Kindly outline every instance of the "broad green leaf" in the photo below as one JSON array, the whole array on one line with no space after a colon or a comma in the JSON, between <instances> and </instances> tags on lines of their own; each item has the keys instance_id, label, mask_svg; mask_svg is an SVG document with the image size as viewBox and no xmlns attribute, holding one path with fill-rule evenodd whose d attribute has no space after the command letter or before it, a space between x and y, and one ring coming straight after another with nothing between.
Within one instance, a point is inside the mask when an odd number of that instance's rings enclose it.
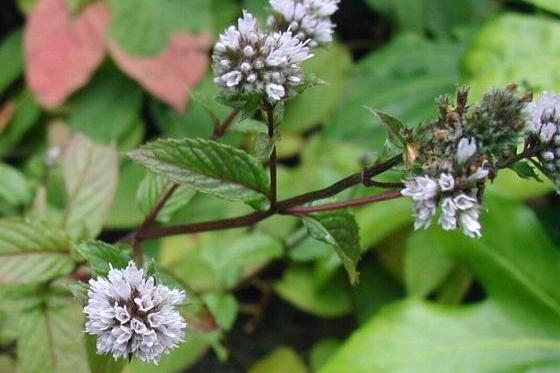
<instances>
[{"instance_id":1,"label":"broad green leaf","mask_svg":"<svg viewBox=\"0 0 560 373\"><path fill-rule=\"evenodd\" d=\"M284 271L282 279L275 283L274 289L280 297L306 312L326 318L330 318L343 316L351 311L351 304L346 285L341 279L334 279L325 284L318 284L311 270L301 267L291 267Z\"/></svg>"},{"instance_id":2,"label":"broad green leaf","mask_svg":"<svg viewBox=\"0 0 560 373\"><path fill-rule=\"evenodd\" d=\"M558 1L554 0L522 0L527 3L532 4L545 10L558 14L560 14L560 4Z\"/></svg>"},{"instance_id":3,"label":"broad green leaf","mask_svg":"<svg viewBox=\"0 0 560 373\"><path fill-rule=\"evenodd\" d=\"M11 205L24 205L30 202L32 197L29 185L24 175L17 169L5 164L0 163L0 199L3 199Z\"/></svg>"},{"instance_id":4,"label":"broad green leaf","mask_svg":"<svg viewBox=\"0 0 560 373\"><path fill-rule=\"evenodd\" d=\"M17 100L16 103L17 106L14 114L6 129L0 134L0 157L2 157L9 154L21 140L24 136L39 119L41 114L41 110L39 106L35 101L30 92L24 91Z\"/></svg>"},{"instance_id":5,"label":"broad green leaf","mask_svg":"<svg viewBox=\"0 0 560 373\"><path fill-rule=\"evenodd\" d=\"M65 236L41 223L14 219L1 219L0 224L0 284L27 284L43 282L64 276L72 271L74 264L69 255L69 244Z\"/></svg>"},{"instance_id":6,"label":"broad green leaf","mask_svg":"<svg viewBox=\"0 0 560 373\"><path fill-rule=\"evenodd\" d=\"M530 165L528 161L519 161L510 166L510 169L514 171L520 178L527 179L532 179L537 181L541 181L541 180L536 170L533 166Z\"/></svg>"},{"instance_id":7,"label":"broad green leaf","mask_svg":"<svg viewBox=\"0 0 560 373\"><path fill-rule=\"evenodd\" d=\"M312 372L317 372L334 354L338 350L342 343L338 340L333 338L329 338L321 340L314 345L309 355L310 367Z\"/></svg>"},{"instance_id":8,"label":"broad green leaf","mask_svg":"<svg viewBox=\"0 0 560 373\"><path fill-rule=\"evenodd\" d=\"M259 162L243 151L233 147L208 140L186 138L181 140L168 139L155 141L147 144L136 150L128 153L130 158L155 173L166 177L175 183L188 185L202 192L214 194L229 200L250 202L264 199L267 195L270 187L267 173Z\"/></svg>"},{"instance_id":9,"label":"broad green leaf","mask_svg":"<svg viewBox=\"0 0 560 373\"><path fill-rule=\"evenodd\" d=\"M173 183L164 177L150 173L147 173L145 177L140 184L137 191L136 198L141 210L144 214L148 214L159 202L168 191L173 187ZM197 192L193 189L183 185L177 188L165 204L158 214L156 220L163 223L169 222L174 213L188 204Z\"/></svg>"},{"instance_id":10,"label":"broad green leaf","mask_svg":"<svg viewBox=\"0 0 560 373\"><path fill-rule=\"evenodd\" d=\"M62 300L52 300L42 307L30 309L19 314L19 334L17 351L19 372L48 373L64 373L89 372L88 360L85 351L83 327L83 314L80 306L69 298Z\"/></svg>"},{"instance_id":11,"label":"broad green leaf","mask_svg":"<svg viewBox=\"0 0 560 373\"><path fill-rule=\"evenodd\" d=\"M187 2L180 0L152 1L154 0L110 0L111 11L111 20L109 28L109 37L126 50L133 55L156 55L166 46L172 34L182 32L188 33L205 31L211 29L210 22L210 2L206 0L191 0Z\"/></svg>"},{"instance_id":12,"label":"broad green leaf","mask_svg":"<svg viewBox=\"0 0 560 373\"><path fill-rule=\"evenodd\" d=\"M413 241L409 241L406 248L404 270L407 293L412 296L425 297L439 287L452 270L454 265L453 260L444 254L439 246L441 241L435 240L429 245L425 244L417 245Z\"/></svg>"},{"instance_id":13,"label":"broad green leaf","mask_svg":"<svg viewBox=\"0 0 560 373\"><path fill-rule=\"evenodd\" d=\"M406 146L406 142L401 133L401 131L405 128L403 124L397 119L378 110L371 108L367 108L381 124L385 126L389 133L390 137L395 139L404 147Z\"/></svg>"},{"instance_id":14,"label":"broad green leaf","mask_svg":"<svg viewBox=\"0 0 560 373\"><path fill-rule=\"evenodd\" d=\"M283 373L287 372L294 373L307 373L308 371L302 358L290 347L278 347L268 355L254 364L248 371L248 373Z\"/></svg>"},{"instance_id":15,"label":"broad green leaf","mask_svg":"<svg viewBox=\"0 0 560 373\"><path fill-rule=\"evenodd\" d=\"M359 273L355 270L361 255L361 251L359 241L359 229L353 215L346 211L338 210L313 214L308 217L304 218L304 222L311 236L318 240L325 242L333 246L336 252L348 273L351 284L357 284Z\"/></svg>"},{"instance_id":16,"label":"broad green leaf","mask_svg":"<svg viewBox=\"0 0 560 373\"><path fill-rule=\"evenodd\" d=\"M470 239L459 232L446 232L439 229L417 232L412 236L408 245L433 247L436 241L440 250L465 264L494 300L513 311L529 308L535 316L541 313L560 318L560 289L555 285L560 279L560 253L547 236L533 212L519 203L506 198L489 195L485 197L488 212L482 212L483 235L481 239Z\"/></svg>"},{"instance_id":17,"label":"broad green leaf","mask_svg":"<svg viewBox=\"0 0 560 373\"><path fill-rule=\"evenodd\" d=\"M503 372L556 371L560 366L560 344L557 337L560 330L557 323L540 323L538 319L527 323L528 319L534 319L535 315L528 313L519 318L512 318L510 314L505 313L495 304L488 301L481 305L462 307L435 305L415 300L410 300L387 308L354 333L350 338L319 372L323 373L416 372Z\"/></svg>"},{"instance_id":18,"label":"broad green leaf","mask_svg":"<svg viewBox=\"0 0 560 373\"><path fill-rule=\"evenodd\" d=\"M287 103L286 108L285 116L281 124L282 130L293 131L304 131L310 128L326 121L332 114L337 104L342 97L352 66L352 60L350 54L346 48L340 44L335 43L327 49L319 49L314 52L315 56L304 63L303 66L304 70L307 75L314 74L327 83L325 84L311 88Z\"/></svg>"},{"instance_id":19,"label":"broad green leaf","mask_svg":"<svg viewBox=\"0 0 560 373\"><path fill-rule=\"evenodd\" d=\"M71 128L85 134L92 139L105 144L125 138L132 131L131 126L142 124L137 119L141 104L142 92L139 86L112 66L107 66L98 71L90 83L69 100L70 114L68 118L68 123Z\"/></svg>"},{"instance_id":20,"label":"broad green leaf","mask_svg":"<svg viewBox=\"0 0 560 373\"><path fill-rule=\"evenodd\" d=\"M480 96L485 91L494 87L501 87L514 82L537 92L544 90L560 90L560 78L556 73L560 65L560 47L556 41L560 36L560 23L553 19L549 18L509 13L501 16L485 25L477 34L462 60L462 69L463 75L474 97Z\"/></svg>"},{"instance_id":21,"label":"broad green leaf","mask_svg":"<svg viewBox=\"0 0 560 373\"><path fill-rule=\"evenodd\" d=\"M62 165L66 190L69 197L65 211L64 225L69 236L74 240L95 238L101 231L107 214L114 198L118 179L118 157L114 145L106 146L97 145L81 134L75 134L67 145L62 160Z\"/></svg>"},{"instance_id":22,"label":"broad green leaf","mask_svg":"<svg viewBox=\"0 0 560 373\"><path fill-rule=\"evenodd\" d=\"M122 359L115 360L111 355L101 355L97 353L96 343L96 339L93 335L85 334L85 344L87 353L87 357L89 366L91 373L118 373L122 371L125 366L126 361Z\"/></svg>"},{"instance_id":23,"label":"broad green leaf","mask_svg":"<svg viewBox=\"0 0 560 373\"><path fill-rule=\"evenodd\" d=\"M237 317L239 305L236 299L232 294L216 293L208 293L201 295L205 303L214 316L215 320L219 327L226 331L231 329Z\"/></svg>"},{"instance_id":24,"label":"broad green leaf","mask_svg":"<svg viewBox=\"0 0 560 373\"><path fill-rule=\"evenodd\" d=\"M437 112L434 101L439 95L454 93L459 77L457 61L462 51L461 45L449 42L433 42L412 34L405 34L396 38L387 46L368 55L358 63L355 73L347 87L345 93L326 130L325 134L329 139L346 140L363 146L371 151L381 151L386 137L386 130L372 118L371 114L364 106L372 107L382 112L399 119L409 127L414 126L435 116Z\"/></svg>"},{"instance_id":25,"label":"broad green leaf","mask_svg":"<svg viewBox=\"0 0 560 373\"><path fill-rule=\"evenodd\" d=\"M0 92L2 92L16 79L21 75L23 71L22 34L22 30L16 30L7 35L0 43L0 66L3 66L0 70Z\"/></svg>"},{"instance_id":26,"label":"broad green leaf","mask_svg":"<svg viewBox=\"0 0 560 373\"><path fill-rule=\"evenodd\" d=\"M146 173L144 169L138 167L131 161L126 160L121 163L121 168L115 198L108 215L107 220L105 225L112 228L123 229L137 228L144 219L144 215L140 209L135 199L130 196L134 196L139 185L143 179Z\"/></svg>"},{"instance_id":27,"label":"broad green leaf","mask_svg":"<svg viewBox=\"0 0 560 373\"><path fill-rule=\"evenodd\" d=\"M94 275L99 276L106 276L111 268L125 268L131 259L130 251L125 251L125 248L114 245L112 245L99 241L85 241L72 245L72 250L74 251L84 258L94 271Z\"/></svg>"},{"instance_id":28,"label":"broad green leaf","mask_svg":"<svg viewBox=\"0 0 560 373\"><path fill-rule=\"evenodd\" d=\"M513 170L507 169L501 169L496 178L488 187L488 191L500 194L516 200L524 200L541 196L546 194L553 190L553 186L549 179L542 177L543 182L536 182L532 180L521 179Z\"/></svg>"}]
</instances>

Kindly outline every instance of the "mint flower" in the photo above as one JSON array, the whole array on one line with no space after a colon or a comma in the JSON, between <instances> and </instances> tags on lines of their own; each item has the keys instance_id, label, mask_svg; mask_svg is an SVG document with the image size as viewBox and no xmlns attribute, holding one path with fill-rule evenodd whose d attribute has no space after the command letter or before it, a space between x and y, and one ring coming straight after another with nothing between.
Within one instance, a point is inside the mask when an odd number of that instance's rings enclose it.
<instances>
[{"instance_id":1,"label":"mint flower","mask_svg":"<svg viewBox=\"0 0 560 373\"><path fill-rule=\"evenodd\" d=\"M278 30L288 30L294 34L297 38L303 41L309 41L309 47L324 46L332 42L333 31L335 26L330 19L331 15L338 9L339 0L270 0L270 4L275 14L269 18L267 23Z\"/></svg>"},{"instance_id":2,"label":"mint flower","mask_svg":"<svg viewBox=\"0 0 560 373\"><path fill-rule=\"evenodd\" d=\"M304 82L300 64L312 56L309 49L305 43L295 37L289 32L280 32L268 33L260 29L255 18L249 13L244 10L243 17L239 18L237 27L231 26L221 34L218 41L215 45L212 57L213 61L214 79L215 84L221 88L224 95L230 98L242 98L254 94L263 95L270 102L275 102L287 97L295 95L295 88Z\"/></svg>"},{"instance_id":3,"label":"mint flower","mask_svg":"<svg viewBox=\"0 0 560 373\"><path fill-rule=\"evenodd\" d=\"M101 277L89 280L88 302L84 309L87 319L84 331L97 337L97 350L99 354L112 354L114 358L128 358L134 354L140 361L158 363L162 354L167 353L183 341L186 325L185 320L174 307L184 302L186 297L184 292L156 283L154 278L145 275L143 269L138 269L131 260L125 269L110 269L107 278Z\"/></svg>"}]
</instances>

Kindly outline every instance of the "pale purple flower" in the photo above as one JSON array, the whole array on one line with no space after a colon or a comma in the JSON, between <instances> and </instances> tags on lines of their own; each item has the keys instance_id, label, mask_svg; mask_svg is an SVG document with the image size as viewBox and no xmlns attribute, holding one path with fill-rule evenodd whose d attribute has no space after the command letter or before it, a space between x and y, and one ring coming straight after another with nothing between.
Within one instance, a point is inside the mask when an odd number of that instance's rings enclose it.
<instances>
[{"instance_id":1,"label":"pale purple flower","mask_svg":"<svg viewBox=\"0 0 560 373\"><path fill-rule=\"evenodd\" d=\"M176 310L176 306L184 302L186 297L184 292L156 283L154 277L146 276L143 269L138 269L131 260L125 269L110 269L107 278L101 277L89 280L88 302L84 309L86 317L85 331L97 337L97 353L102 354L111 354L115 358L128 358L134 354L140 361L158 363L162 354L168 352L182 342L185 334L186 324L180 313Z\"/></svg>"},{"instance_id":2,"label":"pale purple flower","mask_svg":"<svg viewBox=\"0 0 560 373\"><path fill-rule=\"evenodd\" d=\"M440 189L443 191L450 191L454 189L455 185L455 181L454 176L450 174L442 173L438 181Z\"/></svg>"},{"instance_id":3,"label":"pale purple flower","mask_svg":"<svg viewBox=\"0 0 560 373\"><path fill-rule=\"evenodd\" d=\"M260 29L255 18L249 13L245 11L242 17L238 19L237 27L231 26L221 34L218 41L215 45L212 57L213 61L214 81L227 97L241 97L253 94L261 94L271 102L275 102L295 94L295 88L303 82L303 75L300 64L312 56L308 46L289 32L266 32Z\"/></svg>"},{"instance_id":4,"label":"pale purple flower","mask_svg":"<svg viewBox=\"0 0 560 373\"><path fill-rule=\"evenodd\" d=\"M481 225L479 221L480 213L480 207L477 203L470 208L462 211L459 214L460 224L463 230L463 233L469 237L473 238L477 238L481 237Z\"/></svg>"},{"instance_id":5,"label":"pale purple flower","mask_svg":"<svg viewBox=\"0 0 560 373\"><path fill-rule=\"evenodd\" d=\"M527 104L526 109L530 120L529 131L533 132L539 135L541 140L546 143L551 141L555 135L560 135L559 125L560 123L560 95L549 91L544 91L539 99Z\"/></svg>"},{"instance_id":6,"label":"pale purple flower","mask_svg":"<svg viewBox=\"0 0 560 373\"><path fill-rule=\"evenodd\" d=\"M269 24L279 30L283 28L283 31L289 30L300 40L308 42L310 47L323 46L332 42L333 31L335 26L332 22L330 18L334 12L338 9L339 0L270 0L270 4L275 15L269 17L268 22Z\"/></svg>"},{"instance_id":7,"label":"pale purple flower","mask_svg":"<svg viewBox=\"0 0 560 373\"><path fill-rule=\"evenodd\" d=\"M413 215L415 218L414 228L417 230L422 228L427 229L431 224L432 219L436 212L436 205L435 200L431 199L426 200L419 200L414 202L413 211Z\"/></svg>"},{"instance_id":8,"label":"pale purple flower","mask_svg":"<svg viewBox=\"0 0 560 373\"><path fill-rule=\"evenodd\" d=\"M445 230L452 230L457 228L457 223L456 214L457 208L452 197L447 197L443 198L440 204L442 211L442 213L438 221L441 227Z\"/></svg>"},{"instance_id":9,"label":"pale purple flower","mask_svg":"<svg viewBox=\"0 0 560 373\"><path fill-rule=\"evenodd\" d=\"M420 201L434 199L438 192L438 183L433 179L427 176L418 176L404 181L405 187L400 193L405 196L410 196L415 201Z\"/></svg>"},{"instance_id":10,"label":"pale purple flower","mask_svg":"<svg viewBox=\"0 0 560 373\"><path fill-rule=\"evenodd\" d=\"M474 138L466 138L464 137L459 140L457 147L457 151L456 156L458 164L463 164L474 155L477 149L477 145Z\"/></svg>"}]
</instances>

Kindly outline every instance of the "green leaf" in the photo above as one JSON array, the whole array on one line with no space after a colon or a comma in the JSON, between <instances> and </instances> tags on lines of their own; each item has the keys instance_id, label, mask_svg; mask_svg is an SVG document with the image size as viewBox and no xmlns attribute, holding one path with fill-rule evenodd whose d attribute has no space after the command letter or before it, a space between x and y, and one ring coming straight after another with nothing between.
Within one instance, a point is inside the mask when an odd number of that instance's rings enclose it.
<instances>
[{"instance_id":1,"label":"green leaf","mask_svg":"<svg viewBox=\"0 0 560 373\"><path fill-rule=\"evenodd\" d=\"M351 310L351 302L344 281L337 281L334 279L325 284L318 284L311 270L301 267L292 267L284 271L282 279L273 285L275 292L281 297L292 304L306 312L327 318L339 317L348 314Z\"/></svg>"},{"instance_id":2,"label":"green leaf","mask_svg":"<svg viewBox=\"0 0 560 373\"><path fill-rule=\"evenodd\" d=\"M362 58L356 67L356 71L346 89L345 93L325 131L328 139L349 141L363 146L370 151L381 151L386 137L385 129L371 119L371 113L364 106L373 107L386 114L398 118L409 127L431 118L438 114L433 100L444 93L454 93L459 77L457 61L462 51L461 45L449 42L432 42L410 33L396 38L388 45Z\"/></svg>"},{"instance_id":3,"label":"green leaf","mask_svg":"<svg viewBox=\"0 0 560 373\"><path fill-rule=\"evenodd\" d=\"M462 71L474 97L480 97L483 92L494 87L501 87L514 82L520 84L536 92L544 90L560 90L560 78L556 73L559 67L560 49L556 41L560 36L560 24L555 19L510 13L501 16L485 25L477 34L462 60Z\"/></svg>"},{"instance_id":4,"label":"green leaf","mask_svg":"<svg viewBox=\"0 0 560 373\"><path fill-rule=\"evenodd\" d=\"M202 192L214 194L229 200L250 202L263 199L267 196L270 187L267 173L259 162L244 151L209 140L187 139L178 140L170 139L154 141L143 146L139 149L128 153L130 158L155 173L166 177L176 183L188 185Z\"/></svg>"},{"instance_id":5,"label":"green leaf","mask_svg":"<svg viewBox=\"0 0 560 373\"><path fill-rule=\"evenodd\" d=\"M406 246L404 270L407 293L412 296L425 297L438 288L453 269L454 264L452 259L442 253L440 246L441 241L433 240L429 246L425 242L419 246L412 239Z\"/></svg>"},{"instance_id":6,"label":"green leaf","mask_svg":"<svg viewBox=\"0 0 560 373\"><path fill-rule=\"evenodd\" d=\"M137 120L142 98L142 91L138 85L117 70L114 66L110 65L102 68L85 88L77 93L70 101L70 114L68 118L68 123L71 128L84 134L94 140L105 144L125 138L132 131L131 126L143 123Z\"/></svg>"},{"instance_id":7,"label":"green leaf","mask_svg":"<svg viewBox=\"0 0 560 373\"><path fill-rule=\"evenodd\" d=\"M118 157L114 145L106 146L97 145L81 134L75 134L67 145L62 160L62 164L65 186L69 197L65 211L64 224L68 234L74 240L95 238L101 232L105 219L113 200L117 186L118 174Z\"/></svg>"},{"instance_id":8,"label":"green leaf","mask_svg":"<svg viewBox=\"0 0 560 373\"><path fill-rule=\"evenodd\" d=\"M126 361L122 359L115 360L111 355L101 355L97 353L96 343L96 339L93 335L85 334L85 344L87 353L87 357L89 366L91 373L118 373L122 371L125 367Z\"/></svg>"},{"instance_id":9,"label":"green leaf","mask_svg":"<svg viewBox=\"0 0 560 373\"><path fill-rule=\"evenodd\" d=\"M19 314L19 334L17 351L19 372L53 372L60 373L89 372L88 362L84 345L83 320L83 314L80 306L70 298L63 300L50 302L54 304L47 304L42 307L24 311Z\"/></svg>"},{"instance_id":10,"label":"green leaf","mask_svg":"<svg viewBox=\"0 0 560 373\"><path fill-rule=\"evenodd\" d=\"M282 373L286 372L295 373L307 373L308 371L302 358L290 347L278 347L264 358L256 362L248 371L248 373Z\"/></svg>"},{"instance_id":11,"label":"green leaf","mask_svg":"<svg viewBox=\"0 0 560 373\"><path fill-rule=\"evenodd\" d=\"M372 108L366 107L366 109L370 111L379 122L388 130L390 137L396 139L404 147L406 147L406 142L401 133L401 131L405 128L403 124L397 119L393 117L382 112Z\"/></svg>"},{"instance_id":12,"label":"green leaf","mask_svg":"<svg viewBox=\"0 0 560 373\"><path fill-rule=\"evenodd\" d=\"M24 91L18 99L16 103L17 106L14 114L6 129L0 134L0 157L3 157L11 152L24 136L39 119L41 114L41 109L32 96L31 92Z\"/></svg>"},{"instance_id":13,"label":"green leaf","mask_svg":"<svg viewBox=\"0 0 560 373\"><path fill-rule=\"evenodd\" d=\"M352 214L346 211L340 210L313 214L303 220L311 236L318 240L325 242L333 246L336 252L348 273L351 284L357 284L359 273L355 270L361 255L359 240L358 226Z\"/></svg>"},{"instance_id":14,"label":"green leaf","mask_svg":"<svg viewBox=\"0 0 560 373\"><path fill-rule=\"evenodd\" d=\"M509 168L513 170L520 178L527 179L533 179L537 181L542 181L539 176L535 170L535 168L528 163L530 162L524 161L519 161L510 166Z\"/></svg>"},{"instance_id":15,"label":"green leaf","mask_svg":"<svg viewBox=\"0 0 560 373\"><path fill-rule=\"evenodd\" d=\"M281 123L281 129L289 131L304 131L317 125L326 122L332 114L338 103L342 98L344 93L344 89L349 77L352 66L352 60L349 52L343 45L335 43L327 49L318 49L314 51L315 56L304 63L303 68L307 77L314 74L326 82L326 84L315 86L311 89L307 90L302 94L287 102L285 115L284 119ZM331 62L336 60L336 64Z\"/></svg>"},{"instance_id":16,"label":"green leaf","mask_svg":"<svg viewBox=\"0 0 560 373\"><path fill-rule=\"evenodd\" d=\"M84 258L94 271L94 275L99 276L106 276L111 268L125 268L131 259L130 251L118 246L112 245L99 241L86 241L71 245L73 251L74 251Z\"/></svg>"},{"instance_id":17,"label":"green leaf","mask_svg":"<svg viewBox=\"0 0 560 373\"><path fill-rule=\"evenodd\" d=\"M319 372L323 373L410 372L505 372L556 371L560 366L560 344L557 337L559 331L558 324L539 323L530 312L516 319L504 312L495 304L489 301L481 305L465 307L440 306L414 300L397 304L387 308L354 333L332 358Z\"/></svg>"},{"instance_id":18,"label":"green leaf","mask_svg":"<svg viewBox=\"0 0 560 373\"><path fill-rule=\"evenodd\" d=\"M555 0L522 0L527 3L532 4L545 10L558 14L560 14L560 3L559 3Z\"/></svg>"},{"instance_id":19,"label":"green leaf","mask_svg":"<svg viewBox=\"0 0 560 373\"><path fill-rule=\"evenodd\" d=\"M136 194L138 186L144 178L146 173L144 169L138 167L131 161L126 160L121 163L121 168L115 198L111 208L105 225L110 228L125 229L135 228L141 224L144 219L144 215L140 209L135 198L130 198Z\"/></svg>"},{"instance_id":20,"label":"green leaf","mask_svg":"<svg viewBox=\"0 0 560 373\"><path fill-rule=\"evenodd\" d=\"M482 214L483 237L477 240L466 238L459 232L447 232L437 229L414 233L409 244L413 246L434 246L434 242L438 242L438 246L442 251L465 264L496 302L500 302L506 309L530 309L533 315L543 314L560 318L560 289L555 285L560 279L560 253L547 236L533 212L519 203L506 198L488 194L486 198L487 213Z\"/></svg>"},{"instance_id":21,"label":"green leaf","mask_svg":"<svg viewBox=\"0 0 560 373\"><path fill-rule=\"evenodd\" d=\"M7 35L2 41L0 45L0 66L3 66L0 70L0 92L2 92L16 79L21 75L23 71L22 34L22 30L16 30Z\"/></svg>"},{"instance_id":22,"label":"green leaf","mask_svg":"<svg viewBox=\"0 0 560 373\"><path fill-rule=\"evenodd\" d=\"M209 0L190 0L186 2L182 0L167 0L163 1L143 0L110 0L111 12L111 20L109 28L109 37L115 41L120 46L133 55L156 55L166 46L172 34L180 32L199 32L211 29L210 25L211 21Z\"/></svg>"},{"instance_id":23,"label":"green leaf","mask_svg":"<svg viewBox=\"0 0 560 373\"><path fill-rule=\"evenodd\" d=\"M236 299L232 294L216 293L208 293L201 295L208 308L212 313L219 327L226 331L231 329L237 317L239 305Z\"/></svg>"},{"instance_id":24,"label":"green leaf","mask_svg":"<svg viewBox=\"0 0 560 373\"><path fill-rule=\"evenodd\" d=\"M43 282L64 276L72 271L74 264L69 255L69 243L64 235L38 222L26 221L15 219L1 219L0 224L0 284L27 284Z\"/></svg>"},{"instance_id":25,"label":"green leaf","mask_svg":"<svg viewBox=\"0 0 560 373\"><path fill-rule=\"evenodd\" d=\"M140 184L137 191L136 198L141 210L144 214L148 214L159 202L163 197L174 185L172 182L161 176L147 173L145 177ZM158 214L156 220L163 223L169 222L175 212L188 205L196 193L194 189L181 184L174 192L165 204Z\"/></svg>"},{"instance_id":26,"label":"green leaf","mask_svg":"<svg viewBox=\"0 0 560 373\"><path fill-rule=\"evenodd\" d=\"M3 199L10 204L18 206L28 204L32 197L29 185L24 175L17 169L5 164L0 163L0 186L0 199Z\"/></svg>"}]
</instances>

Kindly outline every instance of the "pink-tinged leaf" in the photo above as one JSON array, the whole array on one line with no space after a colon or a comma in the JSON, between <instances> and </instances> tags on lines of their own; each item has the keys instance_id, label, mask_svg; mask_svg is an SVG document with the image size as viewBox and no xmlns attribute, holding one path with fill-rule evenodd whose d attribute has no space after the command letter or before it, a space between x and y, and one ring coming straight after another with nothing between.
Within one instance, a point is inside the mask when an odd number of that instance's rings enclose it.
<instances>
[{"instance_id":1,"label":"pink-tinged leaf","mask_svg":"<svg viewBox=\"0 0 560 373\"><path fill-rule=\"evenodd\" d=\"M121 69L137 81L149 92L180 112L184 111L188 98L188 90L195 86L203 77L208 67L208 51L212 42L210 34L191 35L184 33L177 33L170 38L167 48L157 56L148 58L135 57L126 52L114 42L108 42L109 52Z\"/></svg>"},{"instance_id":2,"label":"pink-tinged leaf","mask_svg":"<svg viewBox=\"0 0 560 373\"><path fill-rule=\"evenodd\" d=\"M85 8L78 17L73 18L66 6L64 0L39 0L36 6L28 18L24 34L24 42L26 66L26 78L29 86L41 104L48 108L53 108L62 104L75 91L87 83L96 69L102 61L106 53L104 34L109 22L109 8L104 2L97 2Z\"/></svg>"}]
</instances>

